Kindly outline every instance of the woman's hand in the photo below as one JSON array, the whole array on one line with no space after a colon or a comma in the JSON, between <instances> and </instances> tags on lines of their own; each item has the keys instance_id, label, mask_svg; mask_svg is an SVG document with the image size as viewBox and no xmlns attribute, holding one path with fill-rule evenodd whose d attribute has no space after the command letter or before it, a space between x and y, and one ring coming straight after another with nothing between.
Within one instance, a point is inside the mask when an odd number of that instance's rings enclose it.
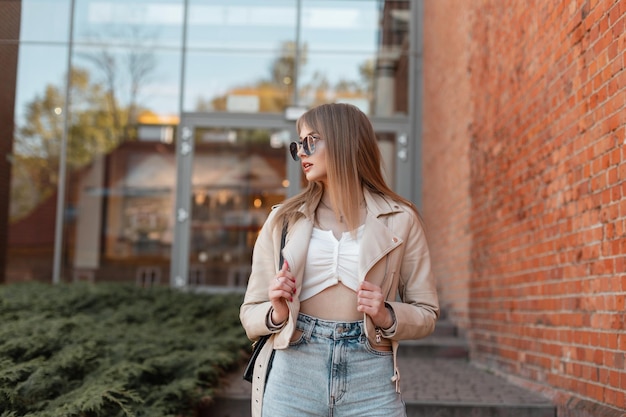
<instances>
[{"instance_id":1,"label":"woman's hand","mask_svg":"<svg viewBox=\"0 0 626 417\"><path fill-rule=\"evenodd\" d=\"M357 292L357 310L370 316L375 326L385 329L389 329L393 324L393 318L390 311L385 307L385 300L380 287L367 281L363 281L360 285Z\"/></svg>"},{"instance_id":2,"label":"woman's hand","mask_svg":"<svg viewBox=\"0 0 626 417\"><path fill-rule=\"evenodd\" d=\"M289 311L286 300L292 301L296 290L296 281L289 268L287 261L284 261L283 266L270 285L268 295L273 308L271 318L272 324L279 325L288 319Z\"/></svg>"}]
</instances>

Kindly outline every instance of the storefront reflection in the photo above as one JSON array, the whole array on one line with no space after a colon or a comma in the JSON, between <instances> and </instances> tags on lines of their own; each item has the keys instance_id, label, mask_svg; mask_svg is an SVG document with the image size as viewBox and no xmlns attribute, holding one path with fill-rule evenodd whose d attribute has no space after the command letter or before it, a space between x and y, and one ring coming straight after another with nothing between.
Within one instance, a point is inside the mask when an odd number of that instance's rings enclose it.
<instances>
[{"instance_id":1,"label":"storefront reflection","mask_svg":"<svg viewBox=\"0 0 626 417\"><path fill-rule=\"evenodd\" d=\"M405 117L409 113L408 66L412 52L409 40L410 1L346 0L109 0L21 0L21 9L12 16L21 23L19 38L5 40L19 46L18 68L4 77L16 86L14 135L11 154L6 156L10 166L8 238L5 281L42 280L134 281L141 285L169 284L173 248L185 247L190 284L244 286L253 243L270 207L286 198L287 176L299 183L287 163L284 146L270 142L272 136L285 127L283 117L286 108L305 108L326 102L350 102L376 117ZM181 112L211 115L210 121L228 114L241 118L225 129L208 126L197 131L193 161L177 160L177 138ZM175 242L177 189L192 183L189 243ZM380 141L392 176L395 169L395 129ZM264 117L255 129L244 123L249 115ZM192 164L191 177L180 177L179 164ZM59 278L52 269L58 259L61 265Z\"/></svg>"}]
</instances>

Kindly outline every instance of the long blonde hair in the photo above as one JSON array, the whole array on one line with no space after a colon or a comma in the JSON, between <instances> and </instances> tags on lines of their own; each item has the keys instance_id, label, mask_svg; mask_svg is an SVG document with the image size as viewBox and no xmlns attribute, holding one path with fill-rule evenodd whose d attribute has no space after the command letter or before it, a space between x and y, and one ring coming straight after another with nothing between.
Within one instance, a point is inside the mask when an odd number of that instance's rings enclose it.
<instances>
[{"instance_id":1,"label":"long blonde hair","mask_svg":"<svg viewBox=\"0 0 626 417\"><path fill-rule=\"evenodd\" d=\"M382 169L382 158L373 127L367 116L355 106L344 103L331 103L318 106L306 111L296 122L297 131L300 132L303 124L318 133L325 142L328 189L330 198L337 215L341 212L350 231L359 227L360 217L360 206L364 200L363 188L367 188L371 192L388 196L393 200L407 204L419 215L413 203L391 190L384 180ZM286 218L290 221L302 205L310 206L317 203L324 193L324 183L311 181L303 191L284 202L278 210L277 219Z\"/></svg>"}]
</instances>

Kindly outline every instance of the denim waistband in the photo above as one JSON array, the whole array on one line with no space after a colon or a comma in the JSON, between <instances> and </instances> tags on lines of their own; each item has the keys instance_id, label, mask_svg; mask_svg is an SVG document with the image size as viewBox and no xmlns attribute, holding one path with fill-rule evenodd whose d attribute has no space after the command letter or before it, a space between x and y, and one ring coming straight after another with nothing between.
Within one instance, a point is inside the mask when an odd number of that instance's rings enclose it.
<instances>
[{"instance_id":1,"label":"denim waistband","mask_svg":"<svg viewBox=\"0 0 626 417\"><path fill-rule=\"evenodd\" d=\"M297 319L296 328L306 334L310 334L334 340L359 337L364 334L363 321L345 322L324 320L301 313L300 312Z\"/></svg>"}]
</instances>

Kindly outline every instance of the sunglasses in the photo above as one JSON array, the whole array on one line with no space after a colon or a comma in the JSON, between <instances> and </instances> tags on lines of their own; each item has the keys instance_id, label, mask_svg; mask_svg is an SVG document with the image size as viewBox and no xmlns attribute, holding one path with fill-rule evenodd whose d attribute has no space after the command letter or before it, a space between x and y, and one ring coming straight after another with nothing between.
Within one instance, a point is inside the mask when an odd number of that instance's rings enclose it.
<instances>
[{"instance_id":1,"label":"sunglasses","mask_svg":"<svg viewBox=\"0 0 626 417\"><path fill-rule=\"evenodd\" d=\"M300 159L298 155L300 145L302 147L306 155L310 156L314 154L316 149L316 142L322 138L318 137L320 136L308 135L300 141L294 141L290 143L289 148L290 153L295 162Z\"/></svg>"}]
</instances>

